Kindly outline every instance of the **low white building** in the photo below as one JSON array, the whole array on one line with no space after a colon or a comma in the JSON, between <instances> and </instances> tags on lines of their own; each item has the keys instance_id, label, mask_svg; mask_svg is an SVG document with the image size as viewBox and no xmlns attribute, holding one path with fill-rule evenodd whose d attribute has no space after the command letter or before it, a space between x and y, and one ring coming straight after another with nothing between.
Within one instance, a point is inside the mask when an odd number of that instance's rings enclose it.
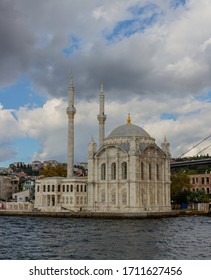
<instances>
[{"instance_id":1,"label":"low white building","mask_svg":"<svg viewBox=\"0 0 211 280\"><path fill-rule=\"evenodd\" d=\"M62 177L48 177L50 178L41 179L36 181L35 208L39 209L43 211L60 211L64 210L81 211L87 209L87 178L83 178L79 177L71 178L70 179Z\"/></svg>"}]
</instances>

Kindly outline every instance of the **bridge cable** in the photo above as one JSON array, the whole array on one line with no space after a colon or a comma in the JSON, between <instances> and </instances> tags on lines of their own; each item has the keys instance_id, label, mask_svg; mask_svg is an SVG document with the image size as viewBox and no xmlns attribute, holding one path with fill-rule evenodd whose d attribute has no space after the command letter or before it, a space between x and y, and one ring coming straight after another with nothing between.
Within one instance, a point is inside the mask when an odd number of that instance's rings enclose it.
<instances>
[{"instance_id":1,"label":"bridge cable","mask_svg":"<svg viewBox=\"0 0 211 280\"><path fill-rule=\"evenodd\" d=\"M211 135L208 136L204 139L195 145L184 153L179 157L177 158L179 159L183 157L181 156L183 156L196 147L205 141L209 138L211 137Z\"/></svg>"}]
</instances>

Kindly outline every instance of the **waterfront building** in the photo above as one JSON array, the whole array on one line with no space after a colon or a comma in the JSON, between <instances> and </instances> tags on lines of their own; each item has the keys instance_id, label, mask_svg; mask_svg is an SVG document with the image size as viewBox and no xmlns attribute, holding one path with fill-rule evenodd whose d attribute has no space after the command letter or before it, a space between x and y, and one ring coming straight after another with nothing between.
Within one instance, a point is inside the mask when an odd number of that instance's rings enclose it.
<instances>
[{"instance_id":1,"label":"waterfront building","mask_svg":"<svg viewBox=\"0 0 211 280\"><path fill-rule=\"evenodd\" d=\"M19 190L19 178L15 176L0 176L0 200L4 200L6 201L11 199L13 193L17 193Z\"/></svg>"},{"instance_id":2,"label":"waterfront building","mask_svg":"<svg viewBox=\"0 0 211 280\"><path fill-rule=\"evenodd\" d=\"M61 210L119 213L165 212L171 210L170 195L170 161L171 157L169 149L169 144L165 138L160 148L154 140L144 129L132 123L129 114L126 123L117 127L105 138L105 122L107 117L104 112L104 90L102 84L100 92L99 113L97 117L99 124L99 142L98 149L93 137L88 146L88 177L78 177L74 176L74 119L76 112L74 105L74 91L73 82L71 78L69 93L69 105L67 109L68 123L67 178L59 177L52 177L41 179L36 181L35 194L35 208L45 211L63 211Z\"/></svg>"},{"instance_id":3,"label":"waterfront building","mask_svg":"<svg viewBox=\"0 0 211 280\"><path fill-rule=\"evenodd\" d=\"M206 194L210 194L211 192L211 173L205 173L203 174L199 174L189 175L190 181L190 191L195 192L203 191Z\"/></svg>"}]
</instances>

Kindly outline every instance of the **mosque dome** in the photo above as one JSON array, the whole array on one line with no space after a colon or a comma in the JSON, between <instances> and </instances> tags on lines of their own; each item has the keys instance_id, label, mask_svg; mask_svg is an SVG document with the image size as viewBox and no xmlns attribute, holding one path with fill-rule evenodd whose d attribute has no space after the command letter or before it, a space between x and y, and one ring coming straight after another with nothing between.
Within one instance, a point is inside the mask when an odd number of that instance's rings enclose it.
<instances>
[{"instance_id":1,"label":"mosque dome","mask_svg":"<svg viewBox=\"0 0 211 280\"><path fill-rule=\"evenodd\" d=\"M126 124L119 126L112 131L109 135L108 138L112 138L129 137L135 137L133 136L140 137L144 137L151 138L151 136L142 128L136 125L131 124L130 117L129 115L128 118L127 124Z\"/></svg>"}]
</instances>

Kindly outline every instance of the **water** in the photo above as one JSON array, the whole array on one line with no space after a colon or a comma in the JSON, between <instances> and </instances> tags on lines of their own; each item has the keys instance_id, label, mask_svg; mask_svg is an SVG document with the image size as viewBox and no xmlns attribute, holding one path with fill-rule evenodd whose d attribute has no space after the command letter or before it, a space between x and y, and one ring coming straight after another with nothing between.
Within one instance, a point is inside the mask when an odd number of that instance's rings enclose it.
<instances>
[{"instance_id":1,"label":"water","mask_svg":"<svg viewBox=\"0 0 211 280\"><path fill-rule=\"evenodd\" d=\"M82 259L146 259L179 259L183 260L187 259L191 260L196 259L211 259L211 217L203 216L151 219L136 220L86 219L34 217L14 217L0 216L0 259L59 259L63 260L73 259L77 260Z\"/></svg>"}]
</instances>

